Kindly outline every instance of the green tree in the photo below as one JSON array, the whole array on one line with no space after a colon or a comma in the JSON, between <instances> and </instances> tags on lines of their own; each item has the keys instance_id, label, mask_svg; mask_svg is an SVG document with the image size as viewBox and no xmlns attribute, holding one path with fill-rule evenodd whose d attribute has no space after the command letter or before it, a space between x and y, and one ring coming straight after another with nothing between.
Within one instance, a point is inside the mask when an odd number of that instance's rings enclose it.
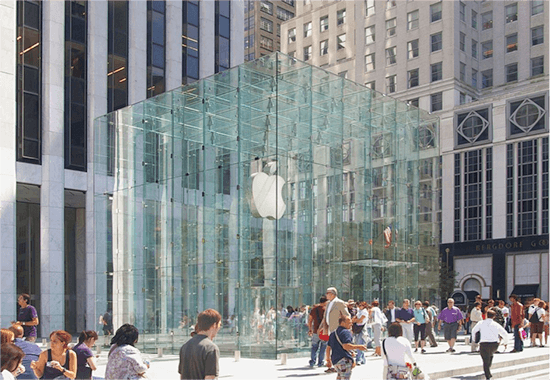
<instances>
[{"instance_id":1,"label":"green tree","mask_svg":"<svg viewBox=\"0 0 550 380\"><path fill-rule=\"evenodd\" d=\"M439 293L442 299L448 298L452 293L456 287L456 280L457 272L450 269L448 265L445 261L440 262L439 280Z\"/></svg>"}]
</instances>

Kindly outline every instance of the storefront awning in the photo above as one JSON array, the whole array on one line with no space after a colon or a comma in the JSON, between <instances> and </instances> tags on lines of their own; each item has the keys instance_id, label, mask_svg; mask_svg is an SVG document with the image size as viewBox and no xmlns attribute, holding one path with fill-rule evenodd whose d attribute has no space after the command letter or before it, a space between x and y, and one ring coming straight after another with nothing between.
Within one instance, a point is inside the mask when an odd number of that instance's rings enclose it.
<instances>
[{"instance_id":1,"label":"storefront awning","mask_svg":"<svg viewBox=\"0 0 550 380\"><path fill-rule=\"evenodd\" d=\"M536 297L537 297L538 294L539 284L536 284L532 285L515 285L511 294L514 294L521 298Z\"/></svg>"}]
</instances>

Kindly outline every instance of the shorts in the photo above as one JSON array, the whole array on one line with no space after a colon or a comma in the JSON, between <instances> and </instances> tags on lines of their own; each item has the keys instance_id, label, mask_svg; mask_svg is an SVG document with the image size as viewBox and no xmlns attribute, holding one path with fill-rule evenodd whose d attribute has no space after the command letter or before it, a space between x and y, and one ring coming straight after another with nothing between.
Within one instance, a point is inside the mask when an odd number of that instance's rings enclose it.
<instances>
[{"instance_id":1,"label":"shorts","mask_svg":"<svg viewBox=\"0 0 550 380\"><path fill-rule=\"evenodd\" d=\"M445 323L444 328L444 337L447 341L452 339L456 339L457 337L458 326L458 322L453 322L455 323Z\"/></svg>"},{"instance_id":2,"label":"shorts","mask_svg":"<svg viewBox=\"0 0 550 380\"><path fill-rule=\"evenodd\" d=\"M534 323L531 323L531 334L542 334L543 332L543 322L538 322Z\"/></svg>"},{"instance_id":3,"label":"shorts","mask_svg":"<svg viewBox=\"0 0 550 380\"><path fill-rule=\"evenodd\" d=\"M424 341L426 337L426 323L418 325L416 324L413 325L414 335L415 339L414 337L415 342L421 340ZM419 338L420 335L420 339Z\"/></svg>"}]
</instances>

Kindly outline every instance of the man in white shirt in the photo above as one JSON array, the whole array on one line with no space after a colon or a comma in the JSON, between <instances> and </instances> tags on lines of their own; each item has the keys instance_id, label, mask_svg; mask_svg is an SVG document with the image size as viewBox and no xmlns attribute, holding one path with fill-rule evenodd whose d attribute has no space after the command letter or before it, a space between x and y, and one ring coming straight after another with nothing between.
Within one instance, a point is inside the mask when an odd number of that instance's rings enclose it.
<instances>
[{"instance_id":1,"label":"man in white shirt","mask_svg":"<svg viewBox=\"0 0 550 380\"><path fill-rule=\"evenodd\" d=\"M480 331L480 354L482 358L484 371L486 379L491 379L492 376L490 370L494 353L498 350L499 342L499 338L502 338L505 350L508 342L508 335L504 328L493 320L496 314L493 310L489 309L487 312L487 319L476 324L472 331L472 337L475 337L477 332Z\"/></svg>"},{"instance_id":2,"label":"man in white shirt","mask_svg":"<svg viewBox=\"0 0 550 380\"><path fill-rule=\"evenodd\" d=\"M470 312L470 317L471 327L470 325L471 330L481 321L483 320L481 308L482 307L481 302L477 301L474 304L474 306ZM472 333L471 342L471 352L475 352L479 350L479 344L474 342L474 336Z\"/></svg>"}]
</instances>

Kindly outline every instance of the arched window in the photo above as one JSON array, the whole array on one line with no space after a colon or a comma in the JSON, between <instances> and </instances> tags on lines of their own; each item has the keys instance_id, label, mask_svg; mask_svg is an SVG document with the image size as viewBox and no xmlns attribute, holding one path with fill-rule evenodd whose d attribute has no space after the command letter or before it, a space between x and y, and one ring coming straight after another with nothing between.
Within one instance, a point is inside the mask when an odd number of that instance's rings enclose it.
<instances>
[{"instance_id":1,"label":"arched window","mask_svg":"<svg viewBox=\"0 0 550 380\"><path fill-rule=\"evenodd\" d=\"M463 291L475 291L481 294L481 288L482 288L481 284L478 280L474 278L470 278L464 282L463 287L462 285Z\"/></svg>"}]
</instances>

